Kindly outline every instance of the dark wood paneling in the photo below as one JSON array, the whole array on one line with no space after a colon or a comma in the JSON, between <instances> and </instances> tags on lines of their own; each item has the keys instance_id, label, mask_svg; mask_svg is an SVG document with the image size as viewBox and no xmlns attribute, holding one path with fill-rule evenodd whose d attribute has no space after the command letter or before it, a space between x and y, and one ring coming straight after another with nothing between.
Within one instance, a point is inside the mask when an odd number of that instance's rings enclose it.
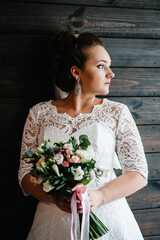
<instances>
[{"instance_id":1,"label":"dark wood paneling","mask_svg":"<svg viewBox=\"0 0 160 240\"><path fill-rule=\"evenodd\" d=\"M145 240L159 240L160 239L160 235L156 235L158 236L154 236L144 237Z\"/></svg>"},{"instance_id":2,"label":"dark wood paneling","mask_svg":"<svg viewBox=\"0 0 160 240\"><path fill-rule=\"evenodd\" d=\"M160 40L152 39L153 40L147 39L130 39L124 38L120 39L114 38L105 38L103 39L106 50L109 52L112 60L112 66L127 67L127 66L136 67L159 67L160 65Z\"/></svg>"},{"instance_id":3,"label":"dark wood paneling","mask_svg":"<svg viewBox=\"0 0 160 240\"><path fill-rule=\"evenodd\" d=\"M134 98L136 97L129 98L115 97L117 98L110 97L107 98L114 101L117 101L127 105L129 108L131 112L133 117L137 124L160 124L160 99L159 97L151 98L152 97L144 98Z\"/></svg>"},{"instance_id":4,"label":"dark wood paneling","mask_svg":"<svg viewBox=\"0 0 160 240\"><path fill-rule=\"evenodd\" d=\"M20 128L22 125L23 120L24 122L24 116L35 103L46 100L50 100L50 95L47 96L48 91L44 89L44 93L40 96L35 96L35 98L24 98L16 99L4 98L6 99L1 98L0 101L0 110L1 114L0 123L0 128ZM137 124L160 124L160 98L151 98L153 97L147 98L124 98L120 97L122 98L109 98L107 99L112 100L120 102L126 104L129 108L131 112L133 117ZM43 83L39 88L41 93L43 88ZM33 87L34 91L38 88L33 85L29 86L32 87ZM155 126L155 127L158 131L157 127L159 126ZM29 97L30 93L28 93ZM149 132L150 135L150 130ZM158 134L157 137L159 136ZM29 87L28 88L29 91ZM150 125L149 128L150 129Z\"/></svg>"},{"instance_id":5,"label":"dark wood paneling","mask_svg":"<svg viewBox=\"0 0 160 240\"><path fill-rule=\"evenodd\" d=\"M36 95L37 97L41 96L44 97L48 95L52 96L53 91L52 90L52 85L48 87L51 83L49 78L47 69L44 66L43 68L39 66L35 67L29 66L0 66L0 97L14 97L12 98L20 97L35 97L35 90L37 87ZM160 69L132 68L112 68L112 70L116 75L111 84L110 89L110 93L105 97L116 96L116 97L123 96L127 97L134 96L160 96L160 88L159 83Z\"/></svg>"},{"instance_id":6,"label":"dark wood paneling","mask_svg":"<svg viewBox=\"0 0 160 240\"><path fill-rule=\"evenodd\" d=\"M0 69L0 98L5 97L12 98L16 97L27 98L32 98L36 97L41 98L41 99L46 97L47 96L53 97L53 85L49 76L47 69L39 66L40 67L35 67L15 66L1 66Z\"/></svg>"},{"instance_id":7,"label":"dark wood paneling","mask_svg":"<svg viewBox=\"0 0 160 240\"><path fill-rule=\"evenodd\" d=\"M134 210L133 212L140 226L141 230L143 234L143 236L156 235L160 235L160 208L155 208L157 209L138 210Z\"/></svg>"},{"instance_id":8,"label":"dark wood paneling","mask_svg":"<svg viewBox=\"0 0 160 240\"><path fill-rule=\"evenodd\" d=\"M3 222L2 228L7 239L13 238L17 238L17 231L19 239L25 239L30 227L33 217L35 209L35 201L23 197L21 190L17 182L17 174L19 163L21 139L24 124L29 108L38 102L51 99L52 97L52 86L49 79L48 73L48 67L47 44L50 36L58 30L67 28L77 30L81 32L88 31L95 33L102 38L106 49L109 53L112 59L112 69L116 76L112 81L110 92L107 98L127 104L134 116L140 132L146 153L149 169L149 182L146 187L134 194L128 197L128 201L133 211L144 236L146 240L151 240L160 239L160 198L159 194L160 180L160 113L159 109L160 97L159 79L160 73L160 11L150 9L160 9L160 1L156 0L137 0L133 1L125 0L107 1L99 0L88 1L82 0L77 1L71 0L19 0L15 1L0 1L0 63L1 67L0 72L0 97L1 95L0 108L1 115L0 122L0 136L1 156L6 156L1 161L1 178L5 179L6 175L5 170L7 165L7 172L9 176L3 185L1 191L4 197L1 200ZM8 232L8 225L12 225L16 218L16 228L11 228ZM11 191L5 191L10 184L10 179L13 179ZM10 196L17 196L13 198L10 203ZM10 152L11 156L7 153Z\"/></svg>"},{"instance_id":9,"label":"dark wood paneling","mask_svg":"<svg viewBox=\"0 0 160 240\"><path fill-rule=\"evenodd\" d=\"M47 52L47 46L49 38L49 36L45 36L41 35L40 36L32 35L27 35L19 34L21 35L5 34L1 34L0 37L0 65L13 65L13 66L17 65L24 66L33 66L31 67L42 65L48 65Z\"/></svg>"},{"instance_id":10,"label":"dark wood paneling","mask_svg":"<svg viewBox=\"0 0 160 240\"><path fill-rule=\"evenodd\" d=\"M106 49L109 53L111 57L112 61L112 66L115 67L160 67L160 40L140 39L129 39L121 38L123 39L115 38L102 38ZM46 51L48 41L51 35L50 36L38 35L26 35L20 34L22 35L8 34L1 34L0 39L0 65L9 65L34 66L38 66L39 64L48 65L48 60L46 61L47 57L46 55L47 49Z\"/></svg>"},{"instance_id":11,"label":"dark wood paneling","mask_svg":"<svg viewBox=\"0 0 160 240\"><path fill-rule=\"evenodd\" d=\"M146 152L151 152L152 159L154 166L150 161L149 165L150 171L149 175L150 179L154 180L155 179L160 179L158 174L159 174L160 169L159 158L159 153L156 153L157 152L159 151L159 139L156 135L157 131L159 131L160 130L159 126L155 127L153 132L153 126L150 126L150 133L148 137L146 133L145 132L145 126L141 126L143 127L140 127L141 136L144 144L144 149L146 149ZM6 153L9 149L13 156L15 156L19 158L20 147L22 134L23 126L25 119L24 120L23 124L19 122L20 129L0 129L1 138L0 140L2 156L6 156ZM10 156L5 158L5 162L6 161L12 162L15 159L10 158ZM1 161L3 162L3 158ZM156 154L154 154L155 151Z\"/></svg>"},{"instance_id":12,"label":"dark wood paneling","mask_svg":"<svg viewBox=\"0 0 160 240\"><path fill-rule=\"evenodd\" d=\"M117 37L121 37L156 38L160 37L159 27L160 29L160 13L156 10L127 9L121 8L87 7L72 6L70 5L59 5L45 4L44 8L44 4L9 2L1 2L0 14L2 17L1 27L0 31L4 33L8 32L17 33L32 33L37 34L41 33L45 34L52 33L53 29L58 30L66 28L73 29L81 31L90 31L95 33L99 35Z\"/></svg>"},{"instance_id":13,"label":"dark wood paneling","mask_svg":"<svg viewBox=\"0 0 160 240\"><path fill-rule=\"evenodd\" d=\"M127 196L127 200L132 210L136 209L155 208L160 208L160 181L149 181L147 186L137 192L133 194L128 197Z\"/></svg>"},{"instance_id":14,"label":"dark wood paneling","mask_svg":"<svg viewBox=\"0 0 160 240\"><path fill-rule=\"evenodd\" d=\"M160 143L160 125L154 126L138 126L139 132L140 130L140 135L141 135L144 146L144 149L146 153L148 152L152 153L150 152L159 152L160 148L159 149Z\"/></svg>"},{"instance_id":15,"label":"dark wood paneling","mask_svg":"<svg viewBox=\"0 0 160 240\"><path fill-rule=\"evenodd\" d=\"M38 97L35 92L35 98L21 99L1 99L0 102L0 110L1 114L0 123L0 128L18 128L22 126L21 124L24 120L24 116L35 103L42 101L44 101L43 95L39 97ZM160 124L160 98L128 98L124 98L120 97L122 98L109 98L110 100L114 100L119 102L124 103L128 106L131 112L133 117L137 124ZM151 135L150 131L154 131L154 126L144 126L146 130L145 131L146 134ZM43 83L39 88L41 93L43 87ZM156 135L158 141L159 134L157 133ZM158 126L155 126L155 128L158 132ZM150 129L148 133L147 128ZM48 95L48 97L49 98L45 100L50 100Z\"/></svg>"},{"instance_id":16,"label":"dark wood paneling","mask_svg":"<svg viewBox=\"0 0 160 240\"><path fill-rule=\"evenodd\" d=\"M49 3L66 4L72 4L77 5L75 4L81 5L94 6L98 6L103 7L101 6L108 7L114 7L139 8L145 8L156 9L160 9L160 4L159 0L133 0L135 1L127 0L115 0L117 1L111 0L97 0L88 1L84 0L63 0L25 0L25 2L36 2ZM24 2L24 0L17 0L17 2Z\"/></svg>"},{"instance_id":17,"label":"dark wood paneling","mask_svg":"<svg viewBox=\"0 0 160 240\"><path fill-rule=\"evenodd\" d=\"M160 153L155 153L151 154L146 154L147 164L148 162L149 174L149 179L151 180L155 180L160 179Z\"/></svg>"},{"instance_id":18,"label":"dark wood paneling","mask_svg":"<svg viewBox=\"0 0 160 240\"><path fill-rule=\"evenodd\" d=\"M127 96L125 97L134 96L160 96L160 69L150 68L113 68L111 67L113 72L115 73L115 77L116 78L112 79L109 96ZM113 60L113 62L115 57L114 55Z\"/></svg>"},{"instance_id":19,"label":"dark wood paneling","mask_svg":"<svg viewBox=\"0 0 160 240\"><path fill-rule=\"evenodd\" d=\"M142 139L144 146L145 151L150 153L159 152L160 136L160 127L159 125L157 126L141 126L137 127L139 128ZM7 152L8 148L9 148L15 152L18 149L15 149L17 141L18 141L21 139L16 137L19 132L19 130L9 129L0 129L0 133L2 137L1 138L0 143L2 140L2 145L1 145L4 152ZM20 128L22 127L22 121L21 119L21 123L19 119L17 120ZM23 117L24 119L24 114ZM15 122L17 125L16 121ZM5 142L4 140L5 138Z\"/></svg>"}]
</instances>

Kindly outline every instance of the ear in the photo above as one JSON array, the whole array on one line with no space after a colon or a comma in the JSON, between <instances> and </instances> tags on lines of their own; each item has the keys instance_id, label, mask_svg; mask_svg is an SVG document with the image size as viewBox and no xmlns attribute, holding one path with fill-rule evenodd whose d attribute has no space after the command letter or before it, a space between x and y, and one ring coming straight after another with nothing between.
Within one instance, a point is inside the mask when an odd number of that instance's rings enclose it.
<instances>
[{"instance_id":1,"label":"ear","mask_svg":"<svg viewBox=\"0 0 160 240\"><path fill-rule=\"evenodd\" d=\"M70 70L71 73L74 78L77 79L79 76L79 71L78 67L74 66L72 66Z\"/></svg>"}]
</instances>

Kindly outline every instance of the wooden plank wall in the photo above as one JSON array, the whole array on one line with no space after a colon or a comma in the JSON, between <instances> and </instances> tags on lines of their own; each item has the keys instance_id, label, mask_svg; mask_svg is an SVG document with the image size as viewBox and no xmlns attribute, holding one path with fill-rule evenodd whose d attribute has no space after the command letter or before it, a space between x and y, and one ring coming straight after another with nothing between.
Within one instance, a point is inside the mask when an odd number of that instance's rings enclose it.
<instances>
[{"instance_id":1,"label":"wooden plank wall","mask_svg":"<svg viewBox=\"0 0 160 240\"><path fill-rule=\"evenodd\" d=\"M70 29L78 30L79 32L90 31L101 37L112 59L112 69L116 76L111 85L110 94L106 97L124 103L128 105L134 117L139 129L143 142L149 167L149 182L147 187L128 197L128 201L139 224L144 237L147 240L160 239L160 29L160 0L137 0L133 1L129 0L91 0L93 1L85 0L18 0L16 1L0 1L0 116L0 130L1 162L0 166L1 178L1 225L6 240L14 237L21 240L25 239L33 218L36 202L31 197L27 198L24 197L17 182L17 173L19 165L19 159L22 130L29 108L39 101L44 101L53 98L53 89L50 81L48 72L47 45L48 40L57 30Z\"/></svg>"}]
</instances>

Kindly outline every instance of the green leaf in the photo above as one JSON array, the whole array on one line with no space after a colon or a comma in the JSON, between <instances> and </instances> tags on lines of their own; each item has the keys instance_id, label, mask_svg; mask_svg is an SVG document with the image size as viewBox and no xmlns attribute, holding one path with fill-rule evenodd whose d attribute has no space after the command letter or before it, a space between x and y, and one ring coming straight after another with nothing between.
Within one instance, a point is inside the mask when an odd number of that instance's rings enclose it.
<instances>
[{"instance_id":1,"label":"green leaf","mask_svg":"<svg viewBox=\"0 0 160 240\"><path fill-rule=\"evenodd\" d=\"M66 184L67 183L62 183L64 184L60 185L56 188L54 189L58 191L59 190L65 186Z\"/></svg>"},{"instance_id":2,"label":"green leaf","mask_svg":"<svg viewBox=\"0 0 160 240\"><path fill-rule=\"evenodd\" d=\"M46 174L43 168L38 166L36 167L37 171L38 171L42 173Z\"/></svg>"},{"instance_id":3,"label":"green leaf","mask_svg":"<svg viewBox=\"0 0 160 240\"><path fill-rule=\"evenodd\" d=\"M82 135L79 137L80 145L79 146L84 150L86 150L91 143L90 142L87 135Z\"/></svg>"},{"instance_id":4,"label":"green leaf","mask_svg":"<svg viewBox=\"0 0 160 240\"><path fill-rule=\"evenodd\" d=\"M28 148L27 148L25 153L27 158L31 158L33 155L32 151Z\"/></svg>"}]
</instances>

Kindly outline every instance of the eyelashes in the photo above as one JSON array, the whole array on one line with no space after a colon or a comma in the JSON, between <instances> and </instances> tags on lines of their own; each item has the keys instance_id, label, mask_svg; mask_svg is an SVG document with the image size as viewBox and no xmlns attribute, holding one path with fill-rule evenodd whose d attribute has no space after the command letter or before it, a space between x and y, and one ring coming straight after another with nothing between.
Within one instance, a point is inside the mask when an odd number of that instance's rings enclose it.
<instances>
[{"instance_id":1,"label":"eyelashes","mask_svg":"<svg viewBox=\"0 0 160 240\"><path fill-rule=\"evenodd\" d=\"M103 64L99 64L98 67L99 69L103 69L104 67L104 65Z\"/></svg>"}]
</instances>

